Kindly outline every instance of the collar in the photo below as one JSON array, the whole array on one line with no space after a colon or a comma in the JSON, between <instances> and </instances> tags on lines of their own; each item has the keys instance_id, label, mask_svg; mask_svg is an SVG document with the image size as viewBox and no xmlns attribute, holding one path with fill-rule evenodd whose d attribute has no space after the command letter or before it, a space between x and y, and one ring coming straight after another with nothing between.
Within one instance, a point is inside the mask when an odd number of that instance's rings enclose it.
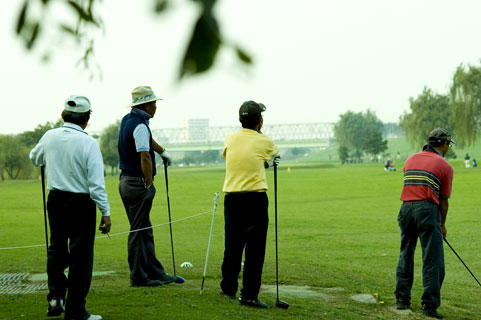
<instances>
[{"instance_id":1,"label":"collar","mask_svg":"<svg viewBox=\"0 0 481 320\"><path fill-rule=\"evenodd\" d=\"M70 128L71 129L82 132L83 133L89 135L78 125L73 123L67 122L66 121L62 127Z\"/></svg>"},{"instance_id":2,"label":"collar","mask_svg":"<svg viewBox=\"0 0 481 320\"><path fill-rule=\"evenodd\" d=\"M133 107L132 108L131 114L132 113L133 113L140 116L146 120L147 121L152 117L146 112L137 108Z\"/></svg>"},{"instance_id":3,"label":"collar","mask_svg":"<svg viewBox=\"0 0 481 320\"><path fill-rule=\"evenodd\" d=\"M423 151L433 152L436 153L442 157L443 157L442 153L436 149L431 145L430 144L426 144L423 148Z\"/></svg>"},{"instance_id":4,"label":"collar","mask_svg":"<svg viewBox=\"0 0 481 320\"><path fill-rule=\"evenodd\" d=\"M248 131L246 132L252 131L256 133L258 133L258 131L254 129L247 128L243 128L240 130Z\"/></svg>"}]
</instances>

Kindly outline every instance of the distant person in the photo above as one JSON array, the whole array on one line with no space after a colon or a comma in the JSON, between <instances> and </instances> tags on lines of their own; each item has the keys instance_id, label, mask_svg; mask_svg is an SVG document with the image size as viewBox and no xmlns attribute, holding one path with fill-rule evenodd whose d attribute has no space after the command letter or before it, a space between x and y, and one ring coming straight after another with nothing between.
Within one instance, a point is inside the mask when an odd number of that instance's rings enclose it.
<instances>
[{"instance_id":1,"label":"distant person","mask_svg":"<svg viewBox=\"0 0 481 320\"><path fill-rule=\"evenodd\" d=\"M473 158L472 162L472 166L475 167L477 167L477 164L476 159Z\"/></svg>"},{"instance_id":2,"label":"distant person","mask_svg":"<svg viewBox=\"0 0 481 320\"><path fill-rule=\"evenodd\" d=\"M400 256L396 273L396 288L395 293L397 309L410 309L411 291L414 275L414 255L417 239L420 239L423 261L422 275L424 292L421 298L421 311L424 315L435 318L443 317L436 311L441 303L440 291L445 274L443 244L443 237L446 237L447 231L445 226L448 209L448 199L451 195L453 175L453 167L442 157L446 155L453 141L449 132L441 128L436 128L429 133L428 144L423 147L423 151L410 156L405 162L404 173L404 183L401 195L402 204L398 217L398 222L401 232Z\"/></svg>"},{"instance_id":3,"label":"distant person","mask_svg":"<svg viewBox=\"0 0 481 320\"><path fill-rule=\"evenodd\" d=\"M252 101L245 101L239 109L239 119L243 128L236 132L230 134L226 137L223 151L223 155L226 161L226 172L223 190L225 194L224 206L225 226L225 248L222 269L221 294L235 299L238 288L238 281L244 248L245 248L245 259L243 277L243 287L240 293L239 302L243 305L260 308L268 308L267 304L258 299L265 253L267 231L268 227L268 210L267 183L264 163L272 159L278 164L280 159L279 154L279 149L268 136L262 134L261 130L263 123L262 113L267 109L263 104Z\"/></svg>"},{"instance_id":4,"label":"distant person","mask_svg":"<svg viewBox=\"0 0 481 320\"><path fill-rule=\"evenodd\" d=\"M99 229L102 233L109 233L111 226L110 211L104 179L104 168L102 156L98 143L84 131L90 118L91 108L90 101L84 96L73 95L66 99L62 116L64 123L62 127L48 130L30 153L30 158L35 166L45 166L48 190L49 190L47 206L50 231L50 242L47 255L48 292L47 299L49 303L47 316L59 316L65 311L65 320L76 319L101 320L102 316L90 314L85 307L92 277L96 215L96 205L102 213ZM63 272L68 268L68 279ZM67 298L64 309L65 296L68 292Z\"/></svg>"},{"instance_id":5,"label":"distant person","mask_svg":"<svg viewBox=\"0 0 481 320\"><path fill-rule=\"evenodd\" d=\"M391 165L391 161L392 160L388 159L385 164L384 169L386 171L388 171Z\"/></svg>"},{"instance_id":6,"label":"distant person","mask_svg":"<svg viewBox=\"0 0 481 320\"><path fill-rule=\"evenodd\" d=\"M466 153L465 158L465 167L468 168L470 167L470 157L468 153Z\"/></svg>"},{"instance_id":7,"label":"distant person","mask_svg":"<svg viewBox=\"0 0 481 320\"><path fill-rule=\"evenodd\" d=\"M153 139L149 126L149 119L153 118L157 110L156 101L162 99L155 95L151 88L147 86L140 86L133 89L132 94L131 112L124 116L121 122L118 144L118 148L121 172L119 186L119 192L129 220L131 231L140 229L140 231L131 232L128 237L128 260L130 271L130 285L134 287L153 287L174 282L183 282L182 278L166 274L163 266L156 257L150 213L156 189L153 183L156 174L155 151L161 156L167 166L171 163L171 158L167 151Z\"/></svg>"}]
</instances>

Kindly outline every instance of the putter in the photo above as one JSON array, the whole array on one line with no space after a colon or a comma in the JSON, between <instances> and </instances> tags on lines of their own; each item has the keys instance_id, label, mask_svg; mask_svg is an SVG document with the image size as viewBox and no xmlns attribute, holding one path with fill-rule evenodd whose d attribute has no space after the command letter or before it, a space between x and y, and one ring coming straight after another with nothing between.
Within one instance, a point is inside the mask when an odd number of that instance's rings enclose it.
<instances>
[{"instance_id":1,"label":"putter","mask_svg":"<svg viewBox=\"0 0 481 320\"><path fill-rule=\"evenodd\" d=\"M43 206L44 216L45 232L46 244L47 254L48 252L48 246L49 248L48 237L47 218L46 202L45 189L45 175L44 166L41 166L41 178L42 186Z\"/></svg>"},{"instance_id":2,"label":"putter","mask_svg":"<svg viewBox=\"0 0 481 320\"><path fill-rule=\"evenodd\" d=\"M277 295L276 306L277 307L284 309L288 309L290 305L286 302L279 299L279 290L278 269L278 242L277 221L277 165L274 161L273 168L274 166L274 182L275 204L275 232L276 254L276 291Z\"/></svg>"},{"instance_id":3,"label":"putter","mask_svg":"<svg viewBox=\"0 0 481 320\"><path fill-rule=\"evenodd\" d=\"M481 284L475 276L464 262L447 240L445 237L444 240L446 243L457 257L476 281L478 284L479 285L481 286Z\"/></svg>"},{"instance_id":4,"label":"putter","mask_svg":"<svg viewBox=\"0 0 481 320\"><path fill-rule=\"evenodd\" d=\"M202 294L203 290L206 273L207 269L209 253L210 249L211 240L214 222L214 219L216 211L217 205L217 200L220 194L219 193L215 193L214 196L214 206L212 219L210 233L209 237L205 263L202 281L201 285L200 294Z\"/></svg>"},{"instance_id":5,"label":"putter","mask_svg":"<svg viewBox=\"0 0 481 320\"><path fill-rule=\"evenodd\" d=\"M167 160L163 159L165 176L166 187L167 203L168 209L169 225L170 231L171 247L172 253L173 269L174 275L176 278L175 282L178 283L183 283L185 280L181 277L176 275L175 260L174 249L173 240L172 225L171 218L170 201L168 183L168 177L167 166L168 168Z\"/></svg>"}]
</instances>

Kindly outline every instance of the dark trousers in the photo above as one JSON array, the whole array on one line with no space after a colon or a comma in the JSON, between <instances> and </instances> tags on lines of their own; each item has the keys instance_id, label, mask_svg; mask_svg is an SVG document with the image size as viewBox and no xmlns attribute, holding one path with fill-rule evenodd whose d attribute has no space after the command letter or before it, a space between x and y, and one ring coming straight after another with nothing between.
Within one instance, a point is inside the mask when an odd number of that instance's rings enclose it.
<instances>
[{"instance_id":1,"label":"dark trousers","mask_svg":"<svg viewBox=\"0 0 481 320\"><path fill-rule=\"evenodd\" d=\"M245 247L245 258L243 276L243 287L240 294L246 299L257 299L261 284L261 279L264 260L265 256L266 240L268 225L268 199L265 192L252 192L248 193L230 193L225 196L224 205L225 229L225 246L224 257L222 267L222 276L221 287L224 293L234 296L238 288L238 279L241 268L242 258L243 252Z\"/></svg>"},{"instance_id":2,"label":"dark trousers","mask_svg":"<svg viewBox=\"0 0 481 320\"><path fill-rule=\"evenodd\" d=\"M130 224L130 230L145 229L130 233L128 239L128 261L130 269L130 278L133 283L141 284L149 279L158 280L166 273L160 261L156 257L152 225L150 219L150 213L156 190L153 185L147 190L141 178L126 176L121 176L119 186L119 190Z\"/></svg>"},{"instance_id":3,"label":"dark trousers","mask_svg":"<svg viewBox=\"0 0 481 320\"><path fill-rule=\"evenodd\" d=\"M65 318L86 319L91 315L85 310L86 299L91 283L93 266L96 217L96 206L88 194L79 194L53 190L49 192L47 205L50 230L50 243L47 256L47 269L49 293L46 299L50 300L55 297L65 298L66 292L68 291L65 308ZM69 267L68 278L64 275L64 270Z\"/></svg>"},{"instance_id":4,"label":"dark trousers","mask_svg":"<svg viewBox=\"0 0 481 320\"><path fill-rule=\"evenodd\" d=\"M422 258L423 262L422 275L424 292L422 296L422 303L429 307L436 308L440 306L441 302L440 291L445 275L443 243L443 237L441 227L441 215L437 205L427 202L420 202L416 203L403 203L400 210L398 218L398 222L401 232L401 239L400 256L397 268L396 277L396 287L395 294L397 298L404 298L410 300L414 274L414 255L418 237L419 237L422 250Z\"/></svg>"}]
</instances>

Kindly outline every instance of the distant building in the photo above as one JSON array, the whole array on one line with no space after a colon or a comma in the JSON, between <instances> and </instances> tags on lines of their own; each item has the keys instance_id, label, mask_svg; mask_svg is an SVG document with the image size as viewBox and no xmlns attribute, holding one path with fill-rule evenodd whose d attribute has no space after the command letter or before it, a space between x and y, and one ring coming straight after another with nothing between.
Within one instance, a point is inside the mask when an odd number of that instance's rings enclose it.
<instances>
[{"instance_id":1,"label":"distant building","mask_svg":"<svg viewBox=\"0 0 481 320\"><path fill-rule=\"evenodd\" d=\"M209 142L209 119L187 119L189 120L184 120L182 125L184 142L188 143L204 143Z\"/></svg>"}]
</instances>

